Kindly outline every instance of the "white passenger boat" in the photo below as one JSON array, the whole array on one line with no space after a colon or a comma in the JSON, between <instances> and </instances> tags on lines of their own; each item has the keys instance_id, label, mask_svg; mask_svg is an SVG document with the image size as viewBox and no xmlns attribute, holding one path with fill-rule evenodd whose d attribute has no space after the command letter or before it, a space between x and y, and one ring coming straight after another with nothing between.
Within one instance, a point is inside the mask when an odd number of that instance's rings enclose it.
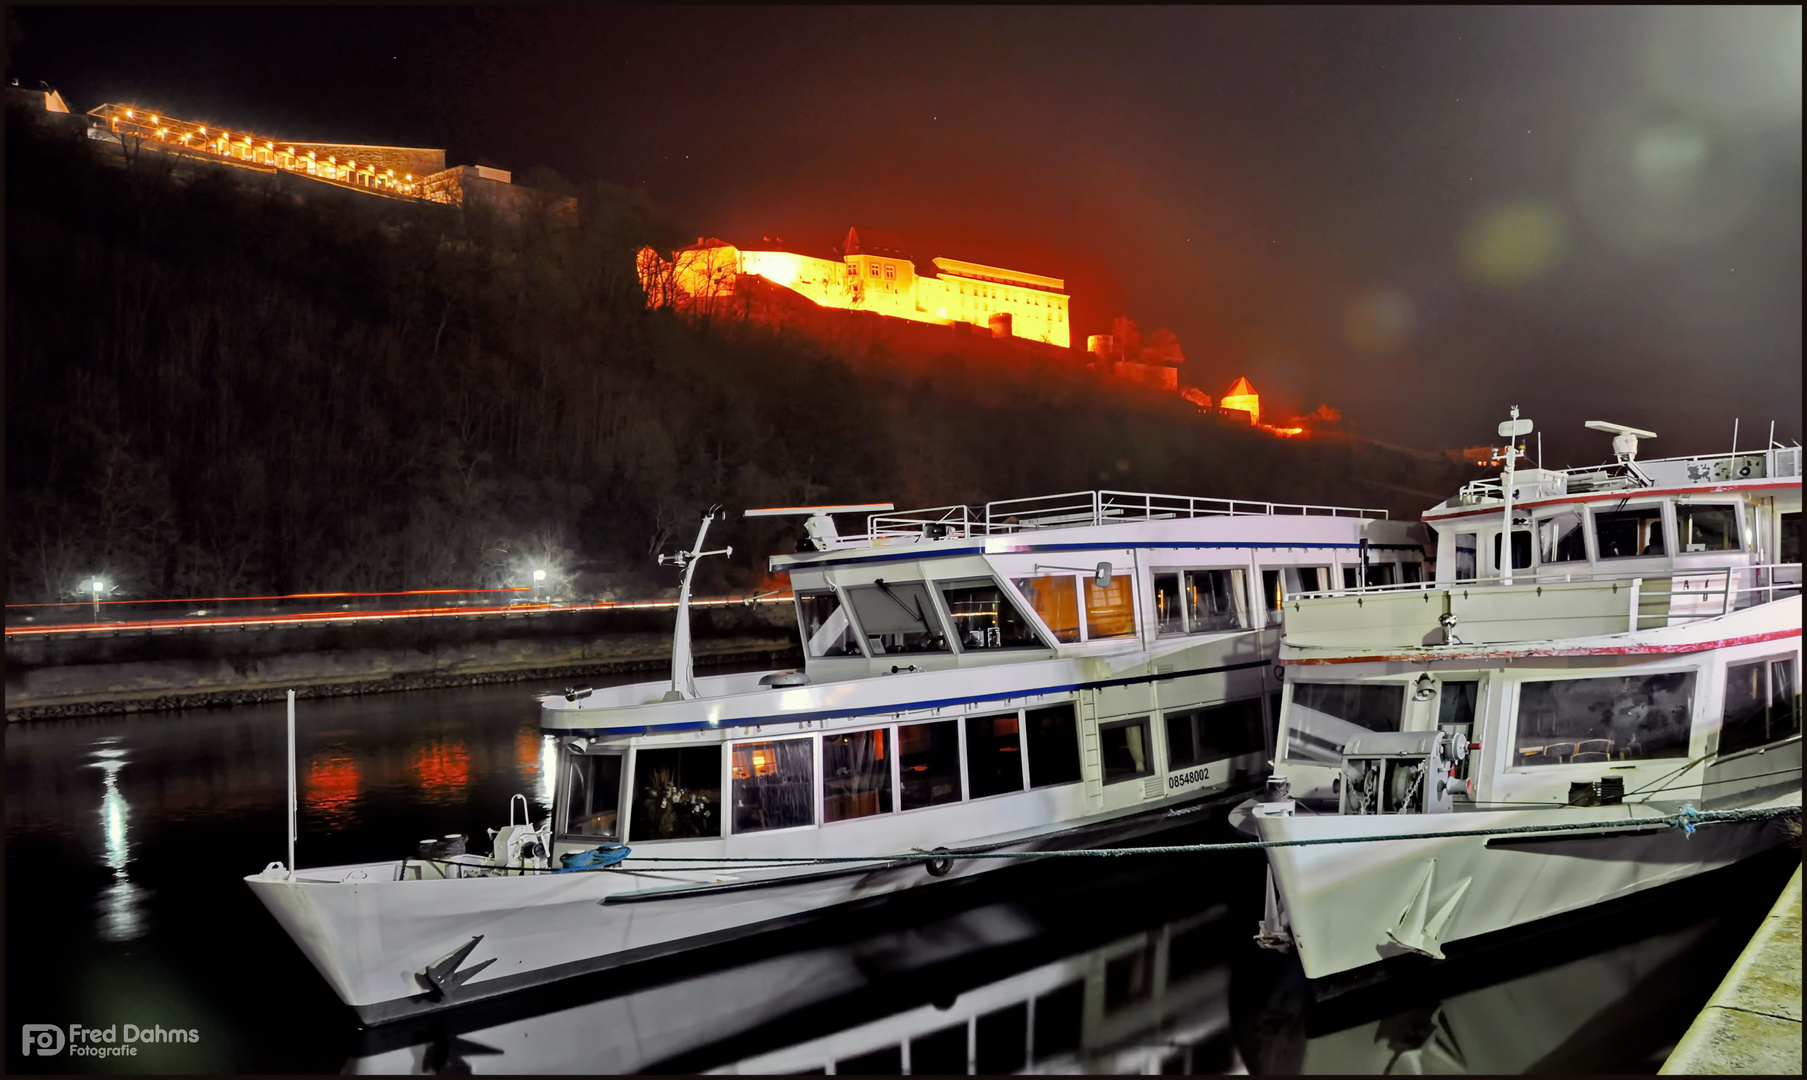
<instances>
[{"instance_id":1,"label":"white passenger boat","mask_svg":"<svg viewBox=\"0 0 1807 1080\"><path fill-rule=\"evenodd\" d=\"M1801 448L1637 461L1637 429L1592 421L1588 427L1614 432L1615 463L1596 469L1517 469L1512 445L1497 454L1507 465L1498 480L1476 481L1423 516L1437 536L1434 582L1288 597L1280 659L1285 681L1275 774L1243 823L1265 841L1358 841L1270 848L1265 943L1296 948L1307 977L1349 983L1386 970L1344 975L1406 953L1444 959L1444 949L1736 862L1785 839L1780 822L1759 820L1681 829L1660 822L1683 811L1800 807ZM1515 411L1500 433L1514 440L1530 428Z\"/></svg>"},{"instance_id":2,"label":"white passenger boat","mask_svg":"<svg viewBox=\"0 0 1807 1080\"><path fill-rule=\"evenodd\" d=\"M685 568L671 680L546 697L542 730L560 737L552 818L498 830L490 856L425 845L418 858L292 872L278 863L246 879L340 997L370 1024L720 941L933 882L983 872L1004 860L927 859L943 850L1018 852L1120 843L1206 817L1196 811L1264 778L1278 682L1271 671L1281 596L1336 583L1417 581L1422 575L1421 527L1368 511L1107 492L1094 492L871 517L863 535L839 536L831 514L856 507L765 511L807 514L805 550L770 560L791 578L805 656L803 670L694 678L689 665L688 586L710 522L676 561Z\"/></svg>"}]
</instances>

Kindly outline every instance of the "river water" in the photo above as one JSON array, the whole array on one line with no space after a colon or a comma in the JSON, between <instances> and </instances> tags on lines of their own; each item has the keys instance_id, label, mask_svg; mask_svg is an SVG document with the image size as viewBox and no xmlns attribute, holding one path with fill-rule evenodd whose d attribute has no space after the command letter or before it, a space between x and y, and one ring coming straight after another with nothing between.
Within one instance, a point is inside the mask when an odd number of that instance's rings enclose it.
<instances>
[{"instance_id":1,"label":"river water","mask_svg":"<svg viewBox=\"0 0 1807 1080\"><path fill-rule=\"evenodd\" d=\"M1015 1072L1654 1072L1763 917L1799 856L1790 851L1495 955L1326 1003L1310 1005L1295 960L1251 946L1263 866L1258 856L1113 860L1111 867L1025 866L894 902L877 911L575 981L405 1026L362 1031L240 880L285 855L286 753L282 704L9 726L6 753L6 1034L8 1071L201 1072ZM477 838L506 821L509 796L525 793L539 818L547 811L550 747L537 730L536 686L512 685L301 702L297 757L302 799L298 853L301 866L398 857L420 839L461 831ZM135 1057L21 1057L22 1024L192 1030L196 1042L138 1044Z\"/></svg>"}]
</instances>

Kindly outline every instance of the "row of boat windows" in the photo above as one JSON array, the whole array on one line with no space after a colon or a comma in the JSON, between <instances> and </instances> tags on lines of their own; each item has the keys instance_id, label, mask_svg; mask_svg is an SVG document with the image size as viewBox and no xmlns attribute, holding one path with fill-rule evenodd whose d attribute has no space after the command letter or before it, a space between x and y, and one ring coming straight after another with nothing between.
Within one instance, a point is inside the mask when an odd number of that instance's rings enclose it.
<instances>
[{"instance_id":1,"label":"row of boat windows","mask_svg":"<svg viewBox=\"0 0 1807 1080\"><path fill-rule=\"evenodd\" d=\"M630 841L721 836L725 819L734 834L816 825L825 824L1079 782L1082 776L1076 707L1070 702L1023 712L734 744L727 748L728 806L722 806L723 746L637 748L629 798L623 808L623 756L613 753L572 757L565 779L563 835L619 838L619 816L628 813ZM1170 712L1162 716L1168 770L1263 750L1262 699L1247 699L1222 705ZM1101 780L1107 786L1152 775L1157 769L1150 716L1099 725Z\"/></svg>"},{"instance_id":2,"label":"row of boat windows","mask_svg":"<svg viewBox=\"0 0 1807 1080\"><path fill-rule=\"evenodd\" d=\"M921 581L877 582L797 594L799 618L808 657L844 657L1048 647L1033 624L998 583L989 578L932 583L944 607L946 619L931 597L929 584ZM1333 588L1330 567L1287 567L1262 570L1262 595L1258 599L1247 588L1248 571L1242 568L1157 570L1152 576L1157 635L1185 634L1253 628L1264 619L1254 613L1264 600L1266 622L1278 622L1283 596ZM1057 643L1067 644L1136 636L1137 624L1132 577L1120 574L1101 587L1094 578L1069 573L1013 578L1012 582ZM1369 586L1419 581L1423 566L1416 562L1369 564L1361 580ZM1355 587L1359 570L1345 567L1343 586Z\"/></svg>"},{"instance_id":3,"label":"row of boat windows","mask_svg":"<svg viewBox=\"0 0 1807 1080\"><path fill-rule=\"evenodd\" d=\"M1688 754L1697 672L1685 671L1530 682L1520 683L1510 768L1683 757ZM1344 744L1364 731L1400 731L1407 686L1397 683L1296 683L1287 719L1287 760L1337 765ZM1801 705L1795 658L1785 657L1729 666L1717 753L1726 754L1797 736L1801 733ZM1442 682L1437 726L1472 736L1479 681L1450 680Z\"/></svg>"},{"instance_id":4,"label":"row of boat windows","mask_svg":"<svg viewBox=\"0 0 1807 1080\"><path fill-rule=\"evenodd\" d=\"M1530 568L1534 546L1539 564L1547 565L1681 553L1741 551L1747 547L1740 534L1738 507L1732 504L1656 504L1606 511L1577 507L1534 518L1531 529L1515 529L1511 535L1512 569ZM1478 533L1456 533L1456 579L1477 578ZM1502 536L1493 534L1490 570L1503 569ZM1669 531L1665 524L1666 506L1673 513L1674 547L1668 543ZM1798 514L1794 518L1796 561L1798 557ZM1592 523L1590 552L1588 519L1591 514Z\"/></svg>"}]
</instances>

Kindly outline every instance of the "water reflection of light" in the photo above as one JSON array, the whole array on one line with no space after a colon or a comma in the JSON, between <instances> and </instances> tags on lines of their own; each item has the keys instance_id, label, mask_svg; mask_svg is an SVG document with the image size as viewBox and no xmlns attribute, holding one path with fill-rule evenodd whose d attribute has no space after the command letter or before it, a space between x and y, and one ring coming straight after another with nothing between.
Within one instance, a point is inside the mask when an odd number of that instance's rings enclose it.
<instances>
[{"instance_id":1,"label":"water reflection of light","mask_svg":"<svg viewBox=\"0 0 1807 1080\"><path fill-rule=\"evenodd\" d=\"M461 742L435 743L422 747L416 752L413 763L414 770L425 793L433 801L443 801L462 793L469 781L469 753Z\"/></svg>"},{"instance_id":2,"label":"water reflection of light","mask_svg":"<svg viewBox=\"0 0 1807 1080\"><path fill-rule=\"evenodd\" d=\"M336 825L348 824L353 818L360 787L360 773L355 759L345 753L327 758L317 758L309 763L306 780L306 805L308 809L323 816L328 823Z\"/></svg>"},{"instance_id":3,"label":"water reflection of light","mask_svg":"<svg viewBox=\"0 0 1807 1080\"><path fill-rule=\"evenodd\" d=\"M113 872L114 880L100 895L100 936L109 941L126 941L142 936L144 929L140 903L145 892L127 878L126 868L130 858L128 827L129 806L118 789L117 775L125 763L126 752L118 749L94 750L91 756L100 759L89 764L103 770L103 794L100 813L106 866Z\"/></svg>"},{"instance_id":4,"label":"water reflection of light","mask_svg":"<svg viewBox=\"0 0 1807 1080\"><path fill-rule=\"evenodd\" d=\"M541 810L550 813L553 804L554 786L556 778L558 750L557 738L552 735L541 736L539 749L540 757L537 798L536 803Z\"/></svg>"}]
</instances>

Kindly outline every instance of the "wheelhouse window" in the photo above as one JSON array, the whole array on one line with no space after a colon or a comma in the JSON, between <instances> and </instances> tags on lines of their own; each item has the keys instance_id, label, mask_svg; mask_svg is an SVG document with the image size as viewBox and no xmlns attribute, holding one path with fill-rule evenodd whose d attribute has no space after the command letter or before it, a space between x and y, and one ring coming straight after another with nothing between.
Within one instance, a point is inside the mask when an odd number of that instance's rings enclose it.
<instances>
[{"instance_id":1,"label":"wheelhouse window","mask_svg":"<svg viewBox=\"0 0 1807 1080\"><path fill-rule=\"evenodd\" d=\"M801 631L807 655L812 658L854 656L862 656L857 635L846 610L832 591L798 593L797 601Z\"/></svg>"},{"instance_id":2,"label":"wheelhouse window","mask_svg":"<svg viewBox=\"0 0 1807 1080\"><path fill-rule=\"evenodd\" d=\"M1475 580L1478 575L1478 533L1456 533L1454 545L1454 575L1456 580Z\"/></svg>"},{"instance_id":3,"label":"wheelhouse window","mask_svg":"<svg viewBox=\"0 0 1807 1080\"><path fill-rule=\"evenodd\" d=\"M1059 643L1077 643L1080 639L1079 607L1076 577L1070 575L1043 575L1012 580L1015 585Z\"/></svg>"},{"instance_id":4,"label":"wheelhouse window","mask_svg":"<svg viewBox=\"0 0 1807 1080\"><path fill-rule=\"evenodd\" d=\"M1209 707L1168 714L1165 718L1168 746L1168 768L1173 769L1260 751L1265 748L1262 700L1251 698Z\"/></svg>"},{"instance_id":5,"label":"wheelhouse window","mask_svg":"<svg viewBox=\"0 0 1807 1080\"><path fill-rule=\"evenodd\" d=\"M1076 712L1072 701L1027 711L1025 715L1025 731L1028 747L1029 782L1032 789L1076 782L1081 779L1081 772Z\"/></svg>"},{"instance_id":6,"label":"wheelhouse window","mask_svg":"<svg viewBox=\"0 0 1807 1080\"><path fill-rule=\"evenodd\" d=\"M1587 560L1583 514L1579 511L1568 511L1537 520L1536 528L1538 540L1539 560L1543 565L1583 561Z\"/></svg>"},{"instance_id":7,"label":"wheelhouse window","mask_svg":"<svg viewBox=\"0 0 1807 1080\"><path fill-rule=\"evenodd\" d=\"M1696 673L1689 671L1633 676L1530 682L1520 685L1513 759L1515 767L1682 757L1687 753Z\"/></svg>"},{"instance_id":8,"label":"wheelhouse window","mask_svg":"<svg viewBox=\"0 0 1807 1080\"><path fill-rule=\"evenodd\" d=\"M1678 536L1678 552L1741 551L1736 508L1728 505L1702 505L1680 504L1676 508L1676 529Z\"/></svg>"},{"instance_id":9,"label":"wheelhouse window","mask_svg":"<svg viewBox=\"0 0 1807 1080\"><path fill-rule=\"evenodd\" d=\"M1332 589L1330 569L1326 567L1284 567L1262 570L1262 579L1264 599L1269 625L1281 622L1284 598L1290 596Z\"/></svg>"},{"instance_id":10,"label":"wheelhouse window","mask_svg":"<svg viewBox=\"0 0 1807 1080\"><path fill-rule=\"evenodd\" d=\"M1301 683L1294 684L1287 716L1287 759L1297 761L1337 764L1346 742L1366 731L1388 732L1400 730L1406 686L1398 683Z\"/></svg>"},{"instance_id":11,"label":"wheelhouse window","mask_svg":"<svg viewBox=\"0 0 1807 1080\"><path fill-rule=\"evenodd\" d=\"M565 816L562 835L618 839L622 754L575 754L570 757L566 772Z\"/></svg>"},{"instance_id":12,"label":"wheelhouse window","mask_svg":"<svg viewBox=\"0 0 1807 1080\"><path fill-rule=\"evenodd\" d=\"M795 827L814 824L813 740L804 738L735 745L732 752L731 781L733 804L733 828L736 834Z\"/></svg>"},{"instance_id":13,"label":"wheelhouse window","mask_svg":"<svg viewBox=\"0 0 1807 1080\"><path fill-rule=\"evenodd\" d=\"M1724 755L1777 741L1801 734L1801 702L1794 657L1729 666L1718 754Z\"/></svg>"},{"instance_id":14,"label":"wheelhouse window","mask_svg":"<svg viewBox=\"0 0 1807 1080\"><path fill-rule=\"evenodd\" d=\"M1108 585L1101 587L1089 577L1086 581L1086 635L1089 640L1134 636L1136 632L1132 582L1128 575L1117 575Z\"/></svg>"},{"instance_id":15,"label":"wheelhouse window","mask_svg":"<svg viewBox=\"0 0 1807 1080\"><path fill-rule=\"evenodd\" d=\"M987 579L944 583L939 586L953 624L956 638L962 650L975 651L1017 648L1045 648L1030 622L996 582Z\"/></svg>"},{"instance_id":16,"label":"wheelhouse window","mask_svg":"<svg viewBox=\"0 0 1807 1080\"><path fill-rule=\"evenodd\" d=\"M721 746L640 749L636 753L634 775L635 792L630 815L629 842L721 836L720 792L721 774Z\"/></svg>"},{"instance_id":17,"label":"wheelhouse window","mask_svg":"<svg viewBox=\"0 0 1807 1080\"><path fill-rule=\"evenodd\" d=\"M903 811L961 801L957 722L949 721L904 726L897 729L901 782L900 801Z\"/></svg>"},{"instance_id":18,"label":"wheelhouse window","mask_svg":"<svg viewBox=\"0 0 1807 1080\"><path fill-rule=\"evenodd\" d=\"M1103 770L1103 781L1106 785L1126 781L1152 774L1153 766L1150 748L1148 718L1143 718L1100 725L1100 747Z\"/></svg>"},{"instance_id":19,"label":"wheelhouse window","mask_svg":"<svg viewBox=\"0 0 1807 1080\"><path fill-rule=\"evenodd\" d=\"M1531 565L1532 537L1529 531L1516 529L1511 532L1511 569L1528 569ZM1493 564L1496 569L1504 569L1502 546L1502 534L1495 534L1493 538Z\"/></svg>"},{"instance_id":20,"label":"wheelhouse window","mask_svg":"<svg viewBox=\"0 0 1807 1080\"><path fill-rule=\"evenodd\" d=\"M1241 569L1164 571L1153 575L1156 602L1157 634L1177 634L1246 629L1251 624L1246 591L1246 571Z\"/></svg>"},{"instance_id":21,"label":"wheelhouse window","mask_svg":"<svg viewBox=\"0 0 1807 1080\"><path fill-rule=\"evenodd\" d=\"M888 729L825 734L822 741L824 796L823 817L826 823L893 812L891 776L894 750Z\"/></svg>"},{"instance_id":22,"label":"wheelhouse window","mask_svg":"<svg viewBox=\"0 0 1807 1080\"><path fill-rule=\"evenodd\" d=\"M848 601L853 608L870 653L874 656L948 651L947 637L925 586L920 582L889 583L882 580L870 585L847 588Z\"/></svg>"},{"instance_id":23,"label":"wheelhouse window","mask_svg":"<svg viewBox=\"0 0 1807 1080\"><path fill-rule=\"evenodd\" d=\"M1003 716L966 718L967 779L969 798L1023 791L1023 766L1018 716L1012 714Z\"/></svg>"},{"instance_id":24,"label":"wheelhouse window","mask_svg":"<svg viewBox=\"0 0 1807 1080\"><path fill-rule=\"evenodd\" d=\"M1659 555L1666 554L1660 504L1621 511L1595 514L1596 545L1601 559Z\"/></svg>"}]
</instances>

